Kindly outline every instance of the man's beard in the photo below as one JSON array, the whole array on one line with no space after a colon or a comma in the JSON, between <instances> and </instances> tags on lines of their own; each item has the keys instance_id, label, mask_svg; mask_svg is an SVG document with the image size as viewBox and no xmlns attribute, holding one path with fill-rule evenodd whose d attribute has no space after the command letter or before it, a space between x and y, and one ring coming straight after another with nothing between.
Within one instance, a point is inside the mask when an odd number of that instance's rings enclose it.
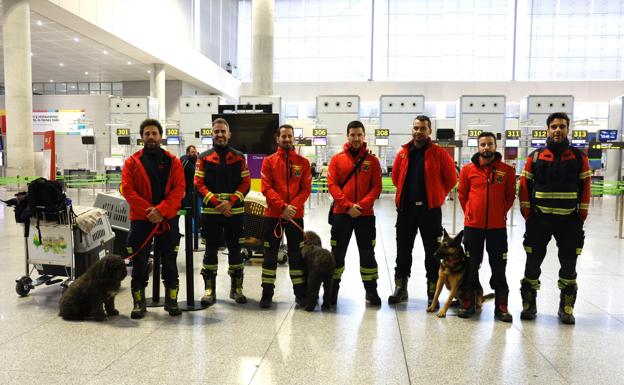
<instances>
[{"instance_id":1,"label":"man's beard","mask_svg":"<svg viewBox=\"0 0 624 385\"><path fill-rule=\"evenodd\" d=\"M486 151L482 153L480 153L481 158L489 159L493 157L494 156L494 152Z\"/></svg>"}]
</instances>

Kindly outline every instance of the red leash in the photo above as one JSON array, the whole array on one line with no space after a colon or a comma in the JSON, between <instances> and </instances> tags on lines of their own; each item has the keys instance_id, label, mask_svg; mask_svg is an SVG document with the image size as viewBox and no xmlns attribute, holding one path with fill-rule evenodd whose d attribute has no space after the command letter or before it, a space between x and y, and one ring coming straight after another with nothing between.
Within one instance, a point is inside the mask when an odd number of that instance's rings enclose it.
<instances>
[{"instance_id":1,"label":"red leash","mask_svg":"<svg viewBox=\"0 0 624 385\"><path fill-rule=\"evenodd\" d=\"M282 238L284 232L283 231L283 226L282 219L279 219L274 228L274 236L277 238ZM288 221L292 224L303 233L304 233L304 229L297 223L292 219Z\"/></svg>"},{"instance_id":2,"label":"red leash","mask_svg":"<svg viewBox=\"0 0 624 385\"><path fill-rule=\"evenodd\" d=\"M149 235L141 245L139 249L129 256L123 259L129 260L133 258L140 252L150 243L154 236L162 234L170 229L169 223L163 217L163 220L156 224Z\"/></svg>"}]
</instances>

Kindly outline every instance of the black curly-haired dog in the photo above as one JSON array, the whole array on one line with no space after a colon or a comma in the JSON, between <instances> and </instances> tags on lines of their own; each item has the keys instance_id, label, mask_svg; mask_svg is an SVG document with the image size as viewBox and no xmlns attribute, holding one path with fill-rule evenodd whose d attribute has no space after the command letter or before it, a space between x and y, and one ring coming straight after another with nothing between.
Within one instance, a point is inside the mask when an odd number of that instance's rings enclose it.
<instances>
[{"instance_id":1,"label":"black curly-haired dog","mask_svg":"<svg viewBox=\"0 0 624 385\"><path fill-rule=\"evenodd\" d=\"M83 320L91 317L98 321L103 321L106 317L106 313L110 316L114 316L120 313L115 309L114 298L120 288L121 281L127 276L127 270L123 259L117 256L112 255L108 255L94 263L90 268L73 282L65 291L60 300L60 310L59 315L66 320Z\"/></svg>"},{"instance_id":2,"label":"black curly-haired dog","mask_svg":"<svg viewBox=\"0 0 624 385\"><path fill-rule=\"evenodd\" d=\"M321 283L323 284L323 299L322 310L328 310L330 306L333 284L333 277L335 266L335 262L333 254L329 251L322 248L322 243L320 238L314 231L306 231L304 234L304 245L302 249L307 286L307 302L305 308L306 311L314 311L318 301L319 294Z\"/></svg>"}]
</instances>

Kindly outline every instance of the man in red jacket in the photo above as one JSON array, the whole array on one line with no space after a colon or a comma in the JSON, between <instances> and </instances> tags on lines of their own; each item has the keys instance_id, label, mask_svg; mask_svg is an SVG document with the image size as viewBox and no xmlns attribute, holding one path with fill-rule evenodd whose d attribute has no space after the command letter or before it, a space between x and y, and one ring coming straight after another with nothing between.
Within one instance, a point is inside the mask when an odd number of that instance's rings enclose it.
<instances>
[{"instance_id":1,"label":"man in red jacket","mask_svg":"<svg viewBox=\"0 0 624 385\"><path fill-rule=\"evenodd\" d=\"M407 285L412 263L412 252L416 235L420 229L425 252L425 266L426 270L428 305L432 302L438 277L439 261L433 256L439 244L439 239L442 235L442 216L441 207L447 195L457 182L456 170L452 158L445 150L431 142L430 136L432 132L430 119L424 115L418 115L413 122L412 134L413 140L403 146L395 158L392 171L392 181L397 188L395 200L398 212L396 226L397 252L395 275L395 291L388 299L389 304L399 303L408 299Z\"/></svg>"},{"instance_id":2,"label":"man in red jacket","mask_svg":"<svg viewBox=\"0 0 624 385\"><path fill-rule=\"evenodd\" d=\"M287 239L290 274L297 305L305 307L306 299L306 289L301 250L303 243L303 226L304 205L311 192L311 173L309 161L294 150L294 128L290 125L285 124L279 127L277 141L279 147L277 152L267 157L263 160L261 172L261 190L267 201L267 207L265 211L264 234L264 254L262 276L262 296L259 304L261 308L270 308L274 291L277 266L277 255L283 235L286 234Z\"/></svg>"},{"instance_id":3,"label":"man in red jacket","mask_svg":"<svg viewBox=\"0 0 624 385\"><path fill-rule=\"evenodd\" d=\"M162 256L162 274L166 292L165 309L172 317L181 314L177 301L179 283L176 262L179 238L178 221L177 213L180 207L180 203L185 193L185 178L180 160L160 147L163 129L161 125L156 119L147 119L140 125L140 133L144 143L144 148L134 154L125 161L122 173L122 194L129 203L131 224L127 242L128 252L137 253L133 258L131 289L134 303L131 318L136 319L143 318L146 311L145 288L148 282L148 272L147 263L151 241L141 247L152 234L156 233L155 240L160 248Z\"/></svg>"},{"instance_id":4,"label":"man in red jacket","mask_svg":"<svg viewBox=\"0 0 624 385\"><path fill-rule=\"evenodd\" d=\"M328 188L334 201L333 212L334 216L331 231L331 239L332 253L335 258L334 284L332 294L331 305L336 305L339 286L344 269L346 254L349 242L354 231L360 256L360 273L366 292L366 301L372 305L379 306L381 301L377 291L378 267L375 257L374 249L376 242L375 218L373 209L374 201L379 197L382 185L381 180L381 167L378 159L368 151L365 140L365 127L360 121L351 121L347 127L347 142L343 147L343 151L333 156L329 165Z\"/></svg>"},{"instance_id":5,"label":"man in red jacket","mask_svg":"<svg viewBox=\"0 0 624 385\"><path fill-rule=\"evenodd\" d=\"M469 259L463 286L463 302L458 314L462 318L469 318L475 311L475 290L480 287L478 273L483 257L483 248L485 242L492 274L489 284L495 292L495 318L505 322L512 322L513 317L508 311L508 287L505 274L507 254L506 214L513 205L515 197L515 169L501 161L502 155L496 151L496 136L491 132L482 132L478 138L478 151L472 158L472 162L464 166L461 171L458 192L459 200L464 212L464 242Z\"/></svg>"}]
</instances>

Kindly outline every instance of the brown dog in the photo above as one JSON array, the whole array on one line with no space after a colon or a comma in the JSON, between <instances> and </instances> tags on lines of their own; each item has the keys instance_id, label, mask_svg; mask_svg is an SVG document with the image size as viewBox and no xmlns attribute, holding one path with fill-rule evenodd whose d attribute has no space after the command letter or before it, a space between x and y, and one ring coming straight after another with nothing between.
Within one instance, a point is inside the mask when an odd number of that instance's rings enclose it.
<instances>
[{"instance_id":1,"label":"brown dog","mask_svg":"<svg viewBox=\"0 0 624 385\"><path fill-rule=\"evenodd\" d=\"M455 238L450 237L444 229L444 237L440 246L434 255L440 259L439 275L434 296L431 305L427 308L427 312L434 312L438 302L443 286L445 286L450 293L446 301L437 314L438 317L445 317L449 307L455 298L461 303L462 299L460 288L468 264L467 257L462 246L463 229ZM484 298L482 287L479 285L476 289L476 308L481 309Z\"/></svg>"}]
</instances>

